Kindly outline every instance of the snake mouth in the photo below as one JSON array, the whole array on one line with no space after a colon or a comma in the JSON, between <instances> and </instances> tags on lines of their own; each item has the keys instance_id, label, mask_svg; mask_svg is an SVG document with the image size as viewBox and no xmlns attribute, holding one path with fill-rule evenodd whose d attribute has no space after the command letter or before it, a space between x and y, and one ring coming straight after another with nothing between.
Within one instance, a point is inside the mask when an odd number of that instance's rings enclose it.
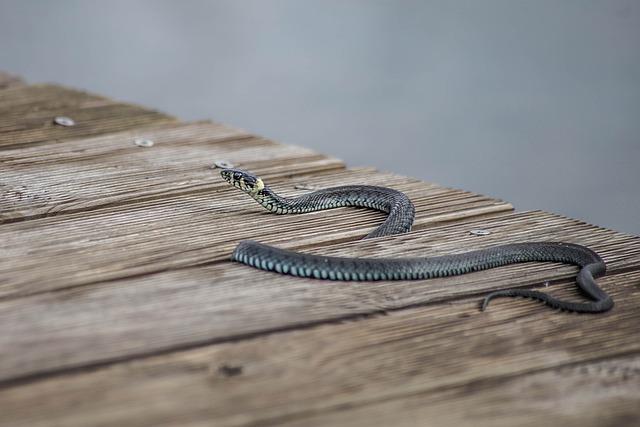
<instances>
[{"instance_id":1,"label":"snake mouth","mask_svg":"<svg viewBox=\"0 0 640 427\"><path fill-rule=\"evenodd\" d=\"M229 171L225 169L220 172L221 176L224 180L230 184L234 184L232 182L232 177Z\"/></svg>"}]
</instances>

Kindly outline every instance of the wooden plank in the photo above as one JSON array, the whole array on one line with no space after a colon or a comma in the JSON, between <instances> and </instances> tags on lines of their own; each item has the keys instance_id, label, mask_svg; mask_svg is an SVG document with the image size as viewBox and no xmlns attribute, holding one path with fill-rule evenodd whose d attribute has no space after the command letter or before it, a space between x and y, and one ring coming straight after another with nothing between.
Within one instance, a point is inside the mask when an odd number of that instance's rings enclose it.
<instances>
[{"instance_id":1,"label":"wooden plank","mask_svg":"<svg viewBox=\"0 0 640 427\"><path fill-rule=\"evenodd\" d=\"M356 405L334 411L320 413L277 424L281 427L294 426L316 427L325 426L381 426L454 425L493 426L555 425L587 427L640 425L640 377L640 356L636 355L554 368L497 380L482 380L456 387L377 402L360 406Z\"/></svg>"},{"instance_id":2,"label":"wooden plank","mask_svg":"<svg viewBox=\"0 0 640 427\"><path fill-rule=\"evenodd\" d=\"M0 221L8 222L76 212L83 212L100 207L121 205L150 199L167 198L177 195L211 191L212 186L222 186L218 172L210 169L216 160L231 160L242 159L241 163L256 167L264 166L262 170L272 172L274 167L289 168L290 174L302 170L311 171L345 167L341 161L321 155L311 150L274 142L253 136L244 131L213 123L197 123L144 127L92 138L71 140L52 145L27 146L0 152L3 168L0 203ZM153 147L142 148L133 144L136 139L153 140Z\"/></svg>"},{"instance_id":3,"label":"wooden plank","mask_svg":"<svg viewBox=\"0 0 640 427\"><path fill-rule=\"evenodd\" d=\"M502 425L522 419L522 407L526 405L536 424L557 414L577 425L589 413L605 407L612 397L607 393L589 395L592 410L582 405L559 407L551 399L559 393L557 374L577 366L581 371L604 359L613 360L639 351L637 312L639 270L610 276L603 281L617 301L615 310L598 316L563 314L551 315L536 304L501 303L488 312L478 313L476 298L389 312L385 316L268 335L137 360L13 384L6 384L0 393L0 424L21 426L56 425L71 426L112 425L204 425L214 423L218 426L260 425L321 425L323 420L338 420L345 411L352 422L357 411L406 400L408 406L418 398L425 406L420 409L421 423L433 416L447 426L461 419L473 423L478 412L485 417L481 425L487 425L490 418ZM633 383L626 386L627 396L615 406L635 421L640 395L636 371L630 370ZM465 410L451 410L454 403L467 401L479 402ZM368 417L369 425L386 425L383 420ZM513 383L535 385L514 392ZM500 399L507 394L517 401L511 405ZM585 378L576 377L573 383L584 384ZM600 412L601 419L617 421L621 418L607 418ZM411 425L401 417L399 425ZM482 403L489 402L485 413Z\"/></svg>"},{"instance_id":4,"label":"wooden plank","mask_svg":"<svg viewBox=\"0 0 640 427\"><path fill-rule=\"evenodd\" d=\"M477 308L482 296L491 290L513 286L532 287L551 280L549 291L561 298L579 300L574 280L576 267L552 263L526 263L450 278L415 281L358 283L322 282L259 271L236 263L222 262L213 265L95 284L56 292L0 301L0 315L5 326L0 331L0 348L5 349L0 367L0 381L39 375L215 342L221 342L257 335L372 315L419 305L451 302L472 296ZM314 252L346 256L426 256L460 252L507 242L557 239L585 244L600 252L608 264L610 274L621 273L640 263L640 238L604 230L554 215L536 212L506 214L420 230L411 234L367 241L351 242L314 250ZM531 301L495 300L490 309L492 313L510 305L551 314L548 308ZM601 281L605 290L614 292L618 287L617 279L612 276ZM494 233L490 236L470 236L467 230L484 227ZM221 243L222 257L227 258L235 242L231 237L229 242ZM123 269L126 256L138 259L129 250L117 265ZM166 256L168 248L158 248L159 256ZM618 298L631 298L618 292Z\"/></svg>"},{"instance_id":5,"label":"wooden plank","mask_svg":"<svg viewBox=\"0 0 640 427\"><path fill-rule=\"evenodd\" d=\"M211 183L208 192L180 195L165 199L153 199L93 211L5 224L0 229L0 297L29 294L170 269L226 260L237 242L249 238L276 241L284 239L296 247L360 238L377 226L384 218L383 214L363 209L344 209L285 217L271 214L222 180L217 172L203 167L201 179L196 185L203 185L204 180ZM328 178L319 176L314 182L320 186L338 181L344 184L368 183L389 185L414 196L419 210L416 222L418 226L431 222L490 214L511 209L510 205L488 198L462 192L443 192L442 188L388 174L379 174L370 170L352 171L338 170ZM305 159L303 155L293 156L292 162L278 161L272 164L258 155L251 165L268 176L272 174L294 174L303 170L326 169L340 165L333 160L313 154ZM447 195L456 200L457 206L444 213ZM291 149L284 147L282 155L291 155ZM427 209L432 195L435 208ZM277 159L277 150L273 149L271 159ZM299 229L308 230L301 239ZM301 149L297 152L310 153Z\"/></svg>"},{"instance_id":6,"label":"wooden plank","mask_svg":"<svg viewBox=\"0 0 640 427\"><path fill-rule=\"evenodd\" d=\"M134 425L387 425L462 424L485 425L548 424L589 425L640 424L640 401L638 323L640 239L542 212L512 213L508 203L365 168L346 170L342 162L302 148L284 145L215 123L184 124L166 115L79 91L48 85L29 85L0 73L0 161L2 165L0 194L0 425L51 426ZM510 242L557 240L584 244L600 252L609 266L608 275L599 282L617 302L613 311L596 316L557 313L530 301L507 299L495 300L485 314L477 310L481 297L495 288L543 286L560 298L576 300L575 267L551 263L529 263L451 278L424 281L360 283L321 282L262 272L227 260L234 246L246 237L318 254L345 256L416 256L455 253ZM295 184L307 184L319 188L348 184L384 185L406 192L415 202L418 214L412 234L358 242L385 217L365 209L342 209L297 216L274 216L222 181L210 164L223 159L260 174L270 185L285 195L304 194ZM70 116L78 123L72 127L53 125L53 116ZM155 141L154 147L135 147L136 137ZM470 235L472 229L489 230L489 236Z\"/></svg>"},{"instance_id":7,"label":"wooden plank","mask_svg":"<svg viewBox=\"0 0 640 427\"><path fill-rule=\"evenodd\" d=\"M54 144L60 140L79 138L130 129L140 126L164 123L177 123L175 118L145 108L116 102L107 98L53 85L15 85L4 89L0 98L0 148L13 148L28 145L45 144ZM58 116L71 117L77 123L71 127L56 125L53 119Z\"/></svg>"},{"instance_id":8,"label":"wooden plank","mask_svg":"<svg viewBox=\"0 0 640 427\"><path fill-rule=\"evenodd\" d=\"M24 85L27 83L20 76L14 75L6 72L0 71L0 90L10 87L15 86Z\"/></svg>"}]
</instances>

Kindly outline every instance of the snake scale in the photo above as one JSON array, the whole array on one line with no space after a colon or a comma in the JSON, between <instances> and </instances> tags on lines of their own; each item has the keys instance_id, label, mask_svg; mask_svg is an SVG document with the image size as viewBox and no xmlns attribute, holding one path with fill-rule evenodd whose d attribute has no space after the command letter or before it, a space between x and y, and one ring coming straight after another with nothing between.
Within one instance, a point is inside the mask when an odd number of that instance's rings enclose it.
<instances>
[{"instance_id":1,"label":"snake scale","mask_svg":"<svg viewBox=\"0 0 640 427\"><path fill-rule=\"evenodd\" d=\"M558 262L577 265L580 269L576 278L579 289L591 301L585 302L571 302L560 300L544 292L522 289L509 289L492 292L484 298L480 309L485 309L491 299L498 297L527 297L539 300L556 309L581 313L595 313L609 311L613 306L613 300L598 285L595 280L606 273L606 265L598 254L581 245L557 242L531 242L507 244L459 254L431 257L405 258L357 258L318 256L280 249L250 240L241 241L232 254L232 259L256 268L294 276L321 279L351 281L406 280L424 279L457 275L515 263L536 261L541 262ZM388 213L388 218L378 227L364 239L410 232L414 218L414 205L406 195L396 190L384 187L360 185L327 188L294 198L281 197L274 192L256 175L240 169L222 169L221 175L228 183L248 194L264 207L277 214L301 213L347 206L365 207Z\"/></svg>"}]
</instances>

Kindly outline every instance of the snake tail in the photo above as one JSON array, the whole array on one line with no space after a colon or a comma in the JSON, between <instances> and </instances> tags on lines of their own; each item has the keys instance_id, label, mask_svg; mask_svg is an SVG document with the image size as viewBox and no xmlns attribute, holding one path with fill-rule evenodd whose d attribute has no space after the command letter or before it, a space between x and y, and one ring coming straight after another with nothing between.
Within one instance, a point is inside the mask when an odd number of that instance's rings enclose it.
<instances>
[{"instance_id":1,"label":"snake tail","mask_svg":"<svg viewBox=\"0 0 640 427\"><path fill-rule=\"evenodd\" d=\"M580 269L576 277L577 286L590 301L581 303L563 301L541 291L521 289L508 289L490 293L482 302L481 309L485 310L492 299L502 297L526 297L539 300L556 309L584 313L595 313L610 310L613 306L613 301L598 285L595 279L605 274L606 266L600 256L586 247L574 244L554 242L532 242L503 245L465 253L435 257L405 258L359 258L325 257L284 250L252 241L242 241L235 250L232 259L256 268L294 276L319 279L353 281L398 280L424 279L457 275L520 262L557 262L577 265ZM302 213L346 206L361 206L388 213L387 219L364 239L410 232L415 213L414 205L405 194L389 188L363 185L357 185L327 188L293 198L282 197L275 193L256 175L240 169L223 169L220 174L228 183L246 193L268 210L277 214Z\"/></svg>"},{"instance_id":2,"label":"snake tail","mask_svg":"<svg viewBox=\"0 0 640 427\"><path fill-rule=\"evenodd\" d=\"M541 262L557 262L574 264L581 268L576 278L576 282L584 295L592 301L582 303L570 302L559 300L546 293L522 289L511 289L493 292L486 297L481 306L483 311L492 299L500 297L514 297L519 296L537 299L556 309L581 313L594 313L608 311L613 307L613 301L597 284L595 279L604 275L606 271L606 265L597 254L584 246L566 243L548 242L533 242L509 244L458 254L433 257L403 258L356 258L320 256L285 250L246 239L238 245L232 255L232 259L258 269L307 278L347 281L408 280L417 280L458 275L516 263L536 261Z\"/></svg>"}]
</instances>

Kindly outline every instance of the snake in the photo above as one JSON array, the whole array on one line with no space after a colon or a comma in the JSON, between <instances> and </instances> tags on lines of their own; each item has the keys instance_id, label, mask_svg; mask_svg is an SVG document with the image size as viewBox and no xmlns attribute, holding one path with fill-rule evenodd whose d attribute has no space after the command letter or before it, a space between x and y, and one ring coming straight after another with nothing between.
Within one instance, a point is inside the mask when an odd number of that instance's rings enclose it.
<instances>
[{"instance_id":1,"label":"snake","mask_svg":"<svg viewBox=\"0 0 640 427\"><path fill-rule=\"evenodd\" d=\"M345 281L416 280L459 275L516 263L533 262L557 262L579 266L576 282L580 291L590 301L582 302L572 302L558 299L548 293L535 290L518 288L500 290L489 293L481 302L480 309L484 311L492 299L500 297L524 297L542 301L554 309L579 313L596 313L605 312L613 308L613 299L597 284L596 279L606 274L606 264L596 252L584 246L572 243L544 241L505 244L463 253L429 257L395 258L363 258L322 256L287 250L250 240L242 240L232 253L231 259L258 269L305 278ZM227 168L220 171L223 179L231 185L246 193L266 209L276 214L297 214L348 206L363 207L387 213L387 219L363 239L369 239L411 232L416 209L408 196L397 190L381 186L355 185L333 187L322 189L296 197L283 197L274 192L256 174L237 168Z\"/></svg>"}]
</instances>

